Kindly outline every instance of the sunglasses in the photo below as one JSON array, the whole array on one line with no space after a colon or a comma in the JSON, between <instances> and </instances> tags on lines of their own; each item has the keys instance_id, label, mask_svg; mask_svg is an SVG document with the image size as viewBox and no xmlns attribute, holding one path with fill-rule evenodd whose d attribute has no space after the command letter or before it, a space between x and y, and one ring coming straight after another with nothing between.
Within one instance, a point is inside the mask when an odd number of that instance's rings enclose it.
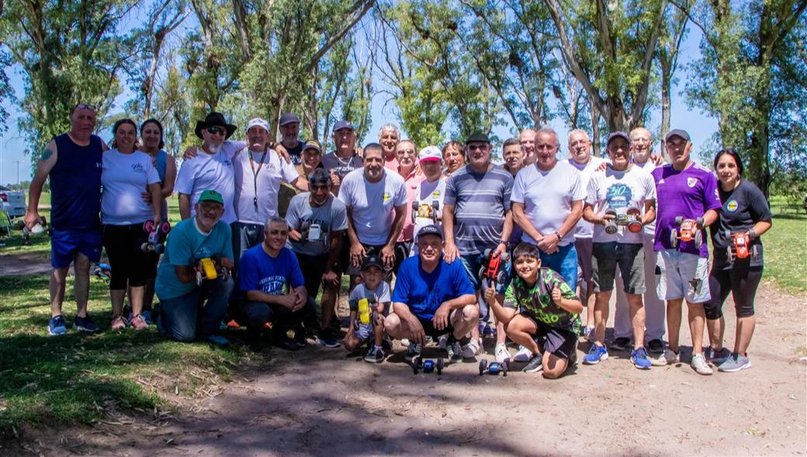
<instances>
[{"instance_id":1,"label":"sunglasses","mask_svg":"<svg viewBox=\"0 0 807 457\"><path fill-rule=\"evenodd\" d=\"M222 127L214 126L210 126L212 127L207 127L206 130L209 134L216 135L214 134L226 135L226 129Z\"/></svg>"}]
</instances>

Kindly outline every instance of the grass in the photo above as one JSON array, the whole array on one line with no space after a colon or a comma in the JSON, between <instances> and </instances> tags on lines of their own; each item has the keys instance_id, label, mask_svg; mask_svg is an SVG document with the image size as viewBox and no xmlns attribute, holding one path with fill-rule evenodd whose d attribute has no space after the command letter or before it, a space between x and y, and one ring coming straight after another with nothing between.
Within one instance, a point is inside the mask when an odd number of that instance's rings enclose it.
<instances>
[{"instance_id":1,"label":"grass","mask_svg":"<svg viewBox=\"0 0 807 457\"><path fill-rule=\"evenodd\" d=\"M807 237L804 232L807 225L807 216L802 208L795 208L786 205L786 200L782 197L772 197L771 202L771 208L774 216L772 228L762 238L764 244L765 268L764 278L773 280L777 287L784 291L795 294L807 292L807 248Z\"/></svg>"}]
</instances>

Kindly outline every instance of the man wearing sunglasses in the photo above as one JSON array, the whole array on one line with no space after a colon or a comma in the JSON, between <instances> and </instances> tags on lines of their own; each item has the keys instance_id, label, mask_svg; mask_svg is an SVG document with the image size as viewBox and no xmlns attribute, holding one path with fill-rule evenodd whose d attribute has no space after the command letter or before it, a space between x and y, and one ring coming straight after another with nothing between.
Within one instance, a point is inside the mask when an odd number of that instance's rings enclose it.
<instances>
[{"instance_id":1,"label":"man wearing sunglasses","mask_svg":"<svg viewBox=\"0 0 807 457\"><path fill-rule=\"evenodd\" d=\"M194 209L202 192L207 189L214 190L223 196L224 212L221 220L228 225L236 221L236 215L234 201L235 196L234 173L232 159L236 152L244 147L245 143L240 143L225 141L230 138L236 129L236 125L228 124L221 113L212 112L202 121L197 121L195 135L203 140L202 146L196 149L196 155L191 159L186 158L181 165L175 186L178 195L180 215L183 220L189 218L195 214Z\"/></svg>"},{"instance_id":2,"label":"man wearing sunglasses","mask_svg":"<svg viewBox=\"0 0 807 457\"><path fill-rule=\"evenodd\" d=\"M51 261L53 268L50 279L51 315L48 327L49 335L62 335L67 333L67 326L62 311L67 273L72 262L75 270L75 282L74 286L77 311L73 326L77 331L94 332L100 330L87 313L90 262L99 262L101 250L101 225L100 221L102 154L108 148L101 138L93 134L96 124L96 108L86 104L77 104L70 113L70 130L50 141L42 153L29 189L29 202L25 218L26 227L36 233L42 230L45 223L38 213L38 206L45 180L50 178L51 200L51 220L52 236Z\"/></svg>"}]
</instances>

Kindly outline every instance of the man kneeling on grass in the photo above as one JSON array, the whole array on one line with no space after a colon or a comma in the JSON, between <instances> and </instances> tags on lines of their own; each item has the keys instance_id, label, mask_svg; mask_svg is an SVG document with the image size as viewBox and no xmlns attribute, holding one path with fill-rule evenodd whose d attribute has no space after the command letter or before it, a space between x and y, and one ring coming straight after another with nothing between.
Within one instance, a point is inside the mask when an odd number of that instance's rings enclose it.
<instances>
[{"instance_id":1,"label":"man kneeling on grass","mask_svg":"<svg viewBox=\"0 0 807 457\"><path fill-rule=\"evenodd\" d=\"M368 343L368 351L363 359L368 363L381 363L385 356L382 346L383 340L383 317L391 302L391 296L390 287L384 279L385 274L381 258L376 255L370 255L364 258L360 274L363 282L357 285L351 293L349 298L350 316L350 327L343 340L344 347L351 352L356 352L363 344Z\"/></svg>"},{"instance_id":2,"label":"man kneeling on grass","mask_svg":"<svg viewBox=\"0 0 807 457\"><path fill-rule=\"evenodd\" d=\"M563 375L568 367L574 365L576 358L576 347L581 323L579 314L583 309L582 303L559 274L548 268L541 268L540 254L537 247L526 243L520 243L513 252L513 268L517 275L506 290L503 305L495 299L493 291L489 290L485 297L499 321L504 324L508 338L532 351L532 357L522 371L534 372L543 369L543 378L554 379Z\"/></svg>"}]
</instances>

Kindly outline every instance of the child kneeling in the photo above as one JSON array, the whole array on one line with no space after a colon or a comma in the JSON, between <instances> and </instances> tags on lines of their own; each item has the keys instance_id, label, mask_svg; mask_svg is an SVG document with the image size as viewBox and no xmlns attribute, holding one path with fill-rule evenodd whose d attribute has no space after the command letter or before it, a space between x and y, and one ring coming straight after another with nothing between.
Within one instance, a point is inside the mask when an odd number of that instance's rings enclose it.
<instances>
[{"instance_id":1,"label":"child kneeling","mask_svg":"<svg viewBox=\"0 0 807 457\"><path fill-rule=\"evenodd\" d=\"M350 327L343 340L344 347L351 352L357 351L363 344L368 343L369 350L364 357L365 362L380 363L384 360L385 355L382 347L384 327L383 322L384 311L389 308L391 301L390 287L383 279L385 275L381 261L377 255L369 255L363 263L360 274L363 282L355 287L349 296L350 316Z\"/></svg>"},{"instance_id":2,"label":"child kneeling","mask_svg":"<svg viewBox=\"0 0 807 457\"><path fill-rule=\"evenodd\" d=\"M513 269L517 274L506 290L503 304L499 301L502 296L495 297L493 291L489 289L486 298L498 320L504 324L507 336L516 343L525 347L533 353L523 372L535 372L543 369L543 378L553 379L562 376L568 367L576 362L576 349L581 323L579 313L584 309L580 300L559 274L548 268L541 268L540 254L537 247L526 243L520 243L513 252ZM536 337L540 343L535 342Z\"/></svg>"}]
</instances>

